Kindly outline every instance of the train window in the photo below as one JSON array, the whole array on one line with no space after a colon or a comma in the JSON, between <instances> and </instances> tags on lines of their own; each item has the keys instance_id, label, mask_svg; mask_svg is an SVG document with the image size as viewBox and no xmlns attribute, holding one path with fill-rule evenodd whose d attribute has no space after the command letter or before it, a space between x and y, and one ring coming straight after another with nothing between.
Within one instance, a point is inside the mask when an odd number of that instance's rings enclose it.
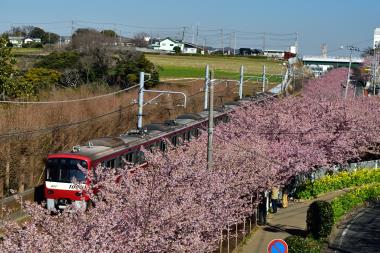
<instances>
[{"instance_id":1,"label":"train window","mask_svg":"<svg viewBox=\"0 0 380 253\"><path fill-rule=\"evenodd\" d=\"M121 156L121 167L123 167L123 168L128 164L132 163L136 163L134 159L134 153L136 152L130 152Z\"/></svg>"},{"instance_id":2,"label":"train window","mask_svg":"<svg viewBox=\"0 0 380 253\"><path fill-rule=\"evenodd\" d=\"M184 136L185 134L184 140L190 141L191 139L191 133L192 132L189 131L185 132Z\"/></svg>"},{"instance_id":3,"label":"train window","mask_svg":"<svg viewBox=\"0 0 380 253\"><path fill-rule=\"evenodd\" d=\"M154 152L156 150L157 146L157 144L156 143L149 145L149 147L147 149L152 152Z\"/></svg>"},{"instance_id":4,"label":"train window","mask_svg":"<svg viewBox=\"0 0 380 253\"><path fill-rule=\"evenodd\" d=\"M195 128L191 130L191 135L196 138L199 136L199 130L196 128Z\"/></svg>"},{"instance_id":5,"label":"train window","mask_svg":"<svg viewBox=\"0 0 380 253\"><path fill-rule=\"evenodd\" d=\"M134 161L133 158L133 153L135 152L129 152L131 153L127 153L125 156L127 157L125 157L126 161L132 163Z\"/></svg>"},{"instance_id":6,"label":"train window","mask_svg":"<svg viewBox=\"0 0 380 253\"><path fill-rule=\"evenodd\" d=\"M122 160L120 156L114 159L115 160L114 164L114 168L121 168L122 162Z\"/></svg>"},{"instance_id":7,"label":"train window","mask_svg":"<svg viewBox=\"0 0 380 253\"><path fill-rule=\"evenodd\" d=\"M184 139L183 134L179 134L179 136L178 134L176 139L177 141L176 140L177 145L182 145L184 141Z\"/></svg>"},{"instance_id":8,"label":"train window","mask_svg":"<svg viewBox=\"0 0 380 253\"><path fill-rule=\"evenodd\" d=\"M139 157L138 152L140 151L134 151L132 154L132 161L134 164L138 164L139 162Z\"/></svg>"},{"instance_id":9,"label":"train window","mask_svg":"<svg viewBox=\"0 0 380 253\"><path fill-rule=\"evenodd\" d=\"M145 157L143 152L142 151L138 151L134 153L136 153L137 160L139 164L141 164L145 162Z\"/></svg>"},{"instance_id":10,"label":"train window","mask_svg":"<svg viewBox=\"0 0 380 253\"><path fill-rule=\"evenodd\" d=\"M171 143L175 146L179 145L178 144L178 137L177 136L173 136L172 138L171 136Z\"/></svg>"},{"instance_id":11,"label":"train window","mask_svg":"<svg viewBox=\"0 0 380 253\"><path fill-rule=\"evenodd\" d=\"M87 162L83 160L67 158L53 158L47 160L46 167L46 180L49 181L63 182L70 183L74 179L80 182L84 181L86 177L85 172L87 169Z\"/></svg>"},{"instance_id":12,"label":"train window","mask_svg":"<svg viewBox=\"0 0 380 253\"><path fill-rule=\"evenodd\" d=\"M111 159L113 160L106 161L106 167L109 168L115 168L115 159Z\"/></svg>"},{"instance_id":13,"label":"train window","mask_svg":"<svg viewBox=\"0 0 380 253\"><path fill-rule=\"evenodd\" d=\"M167 150L167 142L166 144L165 140L162 140L160 143L160 149L163 153L164 152Z\"/></svg>"}]
</instances>

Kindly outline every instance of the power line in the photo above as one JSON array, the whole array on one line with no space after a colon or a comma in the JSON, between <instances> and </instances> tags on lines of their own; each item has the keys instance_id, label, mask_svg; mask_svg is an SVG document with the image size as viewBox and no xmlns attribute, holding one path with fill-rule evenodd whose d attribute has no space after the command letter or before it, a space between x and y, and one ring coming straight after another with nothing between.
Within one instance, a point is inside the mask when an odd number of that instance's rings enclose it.
<instances>
[{"instance_id":1,"label":"power line","mask_svg":"<svg viewBox=\"0 0 380 253\"><path fill-rule=\"evenodd\" d=\"M116 113L119 113L135 105L131 104L127 106L95 117L80 121L64 124L58 125L51 127L40 129L11 133L3 134L0 135L0 139L4 139L5 138L21 136L30 135L40 134L46 132L51 132L60 129L64 128L68 128L74 126L85 124L98 119L103 118Z\"/></svg>"},{"instance_id":2,"label":"power line","mask_svg":"<svg viewBox=\"0 0 380 253\"><path fill-rule=\"evenodd\" d=\"M110 93L97 96L84 98L78 99L69 100L53 101L0 101L0 103L7 104L53 104L66 103L70 103L84 101L92 100L100 98L118 94L129 90L135 88L139 86L140 85L135 85L125 89Z\"/></svg>"}]
</instances>

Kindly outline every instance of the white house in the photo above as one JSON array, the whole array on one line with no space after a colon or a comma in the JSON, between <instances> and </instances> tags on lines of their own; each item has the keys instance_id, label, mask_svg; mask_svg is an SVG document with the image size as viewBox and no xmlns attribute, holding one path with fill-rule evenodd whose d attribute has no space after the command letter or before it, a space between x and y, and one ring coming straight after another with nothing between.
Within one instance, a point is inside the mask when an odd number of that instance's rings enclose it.
<instances>
[{"instance_id":1,"label":"white house","mask_svg":"<svg viewBox=\"0 0 380 253\"><path fill-rule=\"evenodd\" d=\"M284 50L263 50L264 57L265 56L273 58L284 58L285 52Z\"/></svg>"},{"instance_id":2,"label":"white house","mask_svg":"<svg viewBox=\"0 0 380 253\"><path fill-rule=\"evenodd\" d=\"M22 47L24 41L24 37L9 37L9 42L12 43L13 47Z\"/></svg>"},{"instance_id":3,"label":"white house","mask_svg":"<svg viewBox=\"0 0 380 253\"><path fill-rule=\"evenodd\" d=\"M27 38L25 39L24 40L24 44L25 44L33 42L37 43L41 43L41 39L39 38Z\"/></svg>"},{"instance_id":4,"label":"white house","mask_svg":"<svg viewBox=\"0 0 380 253\"><path fill-rule=\"evenodd\" d=\"M373 48L375 49L376 47L380 47L380 28L376 28L374 32L374 37Z\"/></svg>"},{"instance_id":5,"label":"white house","mask_svg":"<svg viewBox=\"0 0 380 253\"><path fill-rule=\"evenodd\" d=\"M183 53L188 54L195 54L197 53L197 49L201 49L200 47L192 43L184 42L184 46Z\"/></svg>"},{"instance_id":6,"label":"white house","mask_svg":"<svg viewBox=\"0 0 380 253\"><path fill-rule=\"evenodd\" d=\"M172 39L168 37L164 39L159 41L151 45L153 49L158 50L170 52L174 52L174 47L178 46L179 47L180 47L182 53L184 50L184 43Z\"/></svg>"}]
</instances>

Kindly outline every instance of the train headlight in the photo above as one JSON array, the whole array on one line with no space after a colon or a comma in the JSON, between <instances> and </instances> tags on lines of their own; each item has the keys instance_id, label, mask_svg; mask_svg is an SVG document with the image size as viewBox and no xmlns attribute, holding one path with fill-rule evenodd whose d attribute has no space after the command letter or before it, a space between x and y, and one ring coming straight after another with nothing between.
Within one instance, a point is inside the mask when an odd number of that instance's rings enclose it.
<instances>
[{"instance_id":1,"label":"train headlight","mask_svg":"<svg viewBox=\"0 0 380 253\"><path fill-rule=\"evenodd\" d=\"M48 190L47 193L51 195L52 194L54 194L54 191L52 190Z\"/></svg>"},{"instance_id":2,"label":"train headlight","mask_svg":"<svg viewBox=\"0 0 380 253\"><path fill-rule=\"evenodd\" d=\"M82 195L81 192L76 192L75 195L79 197Z\"/></svg>"}]
</instances>

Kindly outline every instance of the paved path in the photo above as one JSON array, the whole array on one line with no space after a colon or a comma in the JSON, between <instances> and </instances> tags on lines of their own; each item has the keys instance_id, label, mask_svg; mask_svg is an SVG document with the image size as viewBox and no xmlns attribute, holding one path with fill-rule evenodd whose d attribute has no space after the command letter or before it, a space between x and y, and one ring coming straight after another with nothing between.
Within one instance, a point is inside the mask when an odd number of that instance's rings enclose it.
<instances>
[{"instance_id":1,"label":"paved path","mask_svg":"<svg viewBox=\"0 0 380 253\"><path fill-rule=\"evenodd\" d=\"M329 201L345 192L342 190L331 193L326 194L316 199L308 201L301 203L291 203L288 208L280 208L277 213L273 215L273 217L268 220L268 225L259 228L247 241L244 245L234 251L234 253L267 253L267 246L270 241L274 239L283 239L290 235L301 235L305 234L306 224L306 216L307 210L311 202L315 200L325 200Z\"/></svg>"},{"instance_id":2,"label":"paved path","mask_svg":"<svg viewBox=\"0 0 380 253\"><path fill-rule=\"evenodd\" d=\"M361 210L355 217L339 228L338 234L331 246L328 252L335 253L365 253L380 252L380 201L368 207Z\"/></svg>"}]
</instances>

